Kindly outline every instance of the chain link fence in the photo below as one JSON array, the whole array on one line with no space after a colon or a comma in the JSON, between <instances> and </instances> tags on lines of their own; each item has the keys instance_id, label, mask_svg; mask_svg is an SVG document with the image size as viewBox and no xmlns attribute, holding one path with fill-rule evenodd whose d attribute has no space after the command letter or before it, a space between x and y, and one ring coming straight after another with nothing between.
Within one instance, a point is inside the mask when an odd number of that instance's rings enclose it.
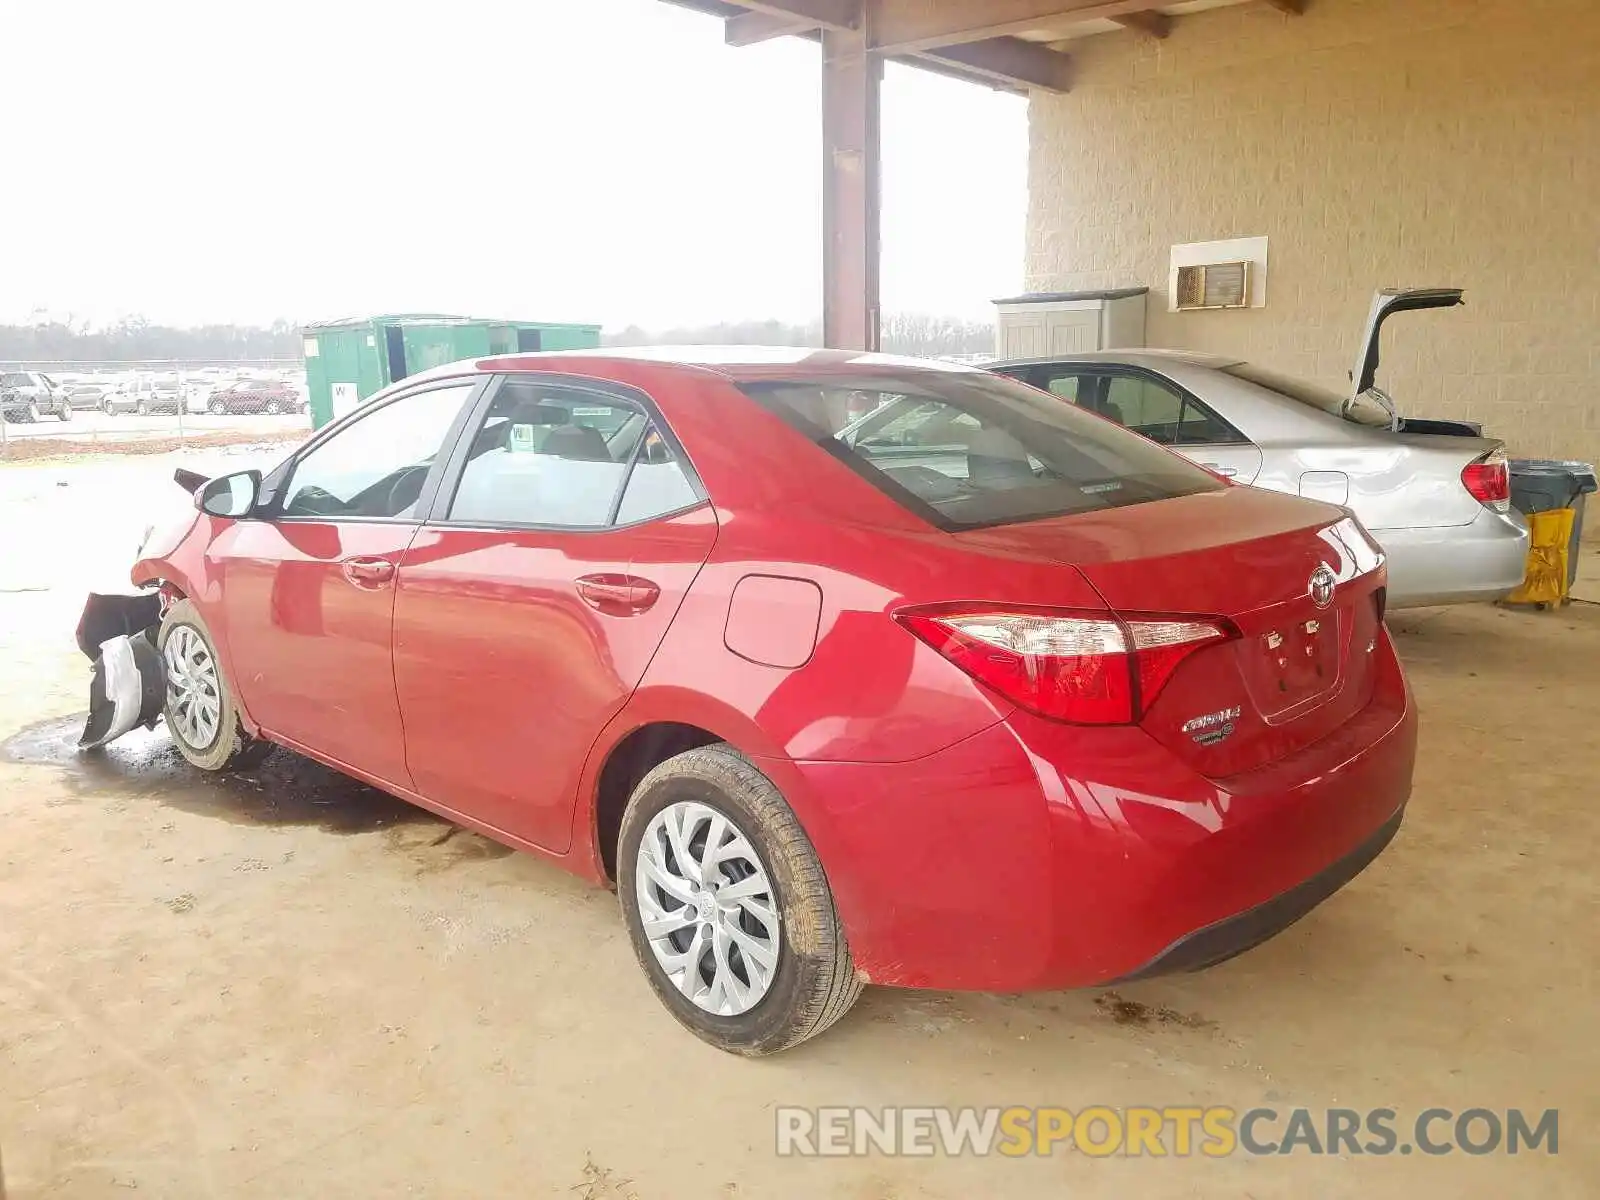
<instances>
[{"instance_id":1,"label":"chain link fence","mask_svg":"<svg viewBox=\"0 0 1600 1200\"><path fill-rule=\"evenodd\" d=\"M260 359L241 361L184 360L0 362L0 463L109 454L152 454L180 448L301 441L311 430L302 362L295 360Z\"/></svg>"}]
</instances>

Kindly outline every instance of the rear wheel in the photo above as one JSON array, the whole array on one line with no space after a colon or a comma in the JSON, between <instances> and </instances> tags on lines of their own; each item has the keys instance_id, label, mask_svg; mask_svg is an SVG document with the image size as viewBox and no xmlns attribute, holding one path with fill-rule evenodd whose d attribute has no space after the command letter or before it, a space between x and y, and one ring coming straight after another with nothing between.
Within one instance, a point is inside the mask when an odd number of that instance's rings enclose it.
<instances>
[{"instance_id":1,"label":"rear wheel","mask_svg":"<svg viewBox=\"0 0 1600 1200\"><path fill-rule=\"evenodd\" d=\"M276 399L269 399L265 405L265 412L269 415L278 415L281 411L281 405Z\"/></svg>"},{"instance_id":2,"label":"rear wheel","mask_svg":"<svg viewBox=\"0 0 1600 1200\"><path fill-rule=\"evenodd\" d=\"M212 415L223 415L225 412L225 406L223 402L219 400L212 400L208 406L208 412Z\"/></svg>"},{"instance_id":3,"label":"rear wheel","mask_svg":"<svg viewBox=\"0 0 1600 1200\"><path fill-rule=\"evenodd\" d=\"M250 737L240 724L235 703L222 676L213 642L191 601L183 600L171 604L163 618L157 641L166 674L167 696L163 714L175 745L186 760L202 770L213 771L244 769L257 764L272 750L270 743Z\"/></svg>"},{"instance_id":4,"label":"rear wheel","mask_svg":"<svg viewBox=\"0 0 1600 1200\"><path fill-rule=\"evenodd\" d=\"M72 409L70 403L63 401L57 415L59 420L64 423L70 421L72 414Z\"/></svg>"},{"instance_id":5,"label":"rear wheel","mask_svg":"<svg viewBox=\"0 0 1600 1200\"><path fill-rule=\"evenodd\" d=\"M149 404L145 401L141 400L136 405L136 413L141 416L148 415L150 409Z\"/></svg>"},{"instance_id":6,"label":"rear wheel","mask_svg":"<svg viewBox=\"0 0 1600 1200\"><path fill-rule=\"evenodd\" d=\"M719 1049L752 1056L781 1051L827 1029L852 1006L861 989L826 879L810 841L778 789L744 757L724 743L694 749L658 765L639 783L623 817L617 854L619 898L635 953L657 995L683 1025Z\"/></svg>"}]
</instances>

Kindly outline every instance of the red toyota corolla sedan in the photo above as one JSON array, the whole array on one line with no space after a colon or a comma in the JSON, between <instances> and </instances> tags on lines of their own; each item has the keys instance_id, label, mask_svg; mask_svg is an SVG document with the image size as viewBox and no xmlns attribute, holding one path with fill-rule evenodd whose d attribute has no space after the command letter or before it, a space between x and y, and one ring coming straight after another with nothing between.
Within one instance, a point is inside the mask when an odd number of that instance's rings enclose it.
<instances>
[{"instance_id":1,"label":"red toyota corolla sedan","mask_svg":"<svg viewBox=\"0 0 1600 1200\"><path fill-rule=\"evenodd\" d=\"M1149 441L1024 385L976 370L843 352L743 350L509 356L459 364L406 380L319 433L272 473L224 476L201 487L197 518L146 547L133 578L168 597L158 640L167 675L166 721L184 757L202 769L239 767L278 743L617 890L636 954L654 989L679 1021L716 1046L751 1055L779 1050L821 1031L845 1013L865 983L1000 991L1092 985L1216 963L1280 931L1357 874L1394 836L1411 787L1416 717L1383 619L1385 572L1379 548L1343 509L1229 484Z\"/></svg>"}]
</instances>

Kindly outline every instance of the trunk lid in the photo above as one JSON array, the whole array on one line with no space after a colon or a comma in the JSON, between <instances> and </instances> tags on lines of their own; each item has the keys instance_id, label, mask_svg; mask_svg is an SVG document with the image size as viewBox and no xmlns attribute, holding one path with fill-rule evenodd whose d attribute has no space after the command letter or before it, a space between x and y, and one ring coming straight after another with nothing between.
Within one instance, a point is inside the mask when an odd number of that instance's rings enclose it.
<instances>
[{"instance_id":1,"label":"trunk lid","mask_svg":"<svg viewBox=\"0 0 1600 1200\"><path fill-rule=\"evenodd\" d=\"M1369 400L1388 413L1392 429L1399 431L1401 420L1390 397L1375 386L1381 351L1381 329L1388 318L1398 312L1454 307L1463 303L1463 290L1456 288L1428 288L1412 289L1386 288L1375 292L1351 377L1351 392L1345 403L1346 415L1362 400Z\"/></svg>"},{"instance_id":2,"label":"trunk lid","mask_svg":"<svg viewBox=\"0 0 1600 1200\"><path fill-rule=\"evenodd\" d=\"M1184 659L1141 718L1144 730L1194 768L1213 778L1235 774L1282 758L1328 735L1366 706L1372 694L1384 573L1381 553L1355 520L1342 509L1245 487L959 535L961 541L1020 556L1050 559L1075 566L1111 609L1123 616L1180 614L1223 618L1240 636L1196 651ZM1019 602L1048 603L1047 597L1018 597Z\"/></svg>"}]
</instances>

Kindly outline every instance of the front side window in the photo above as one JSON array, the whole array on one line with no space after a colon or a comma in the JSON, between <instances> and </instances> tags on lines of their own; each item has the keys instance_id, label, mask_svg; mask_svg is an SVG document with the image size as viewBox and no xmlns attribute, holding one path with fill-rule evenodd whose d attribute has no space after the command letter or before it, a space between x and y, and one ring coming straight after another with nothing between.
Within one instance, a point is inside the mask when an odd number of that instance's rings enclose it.
<instances>
[{"instance_id":1,"label":"front side window","mask_svg":"<svg viewBox=\"0 0 1600 1200\"><path fill-rule=\"evenodd\" d=\"M627 401L585 389L533 379L508 379L501 385L472 443L447 515L450 521L473 525L558 527L591 529L649 519L698 503L698 497L673 449L645 413Z\"/></svg>"},{"instance_id":2,"label":"front side window","mask_svg":"<svg viewBox=\"0 0 1600 1200\"><path fill-rule=\"evenodd\" d=\"M1007 378L989 373L906 369L864 373L860 378L804 377L750 381L741 385L746 393L887 494L942 528L958 530L1123 506L1218 489L1225 486L1203 470L1131 433ZM850 395L864 395L866 416L840 424Z\"/></svg>"},{"instance_id":3,"label":"front side window","mask_svg":"<svg viewBox=\"0 0 1600 1200\"><path fill-rule=\"evenodd\" d=\"M423 485L452 425L476 385L463 383L407 394L372 410L316 446L296 463L284 493L287 497L282 512L287 517L414 519Z\"/></svg>"}]
</instances>

